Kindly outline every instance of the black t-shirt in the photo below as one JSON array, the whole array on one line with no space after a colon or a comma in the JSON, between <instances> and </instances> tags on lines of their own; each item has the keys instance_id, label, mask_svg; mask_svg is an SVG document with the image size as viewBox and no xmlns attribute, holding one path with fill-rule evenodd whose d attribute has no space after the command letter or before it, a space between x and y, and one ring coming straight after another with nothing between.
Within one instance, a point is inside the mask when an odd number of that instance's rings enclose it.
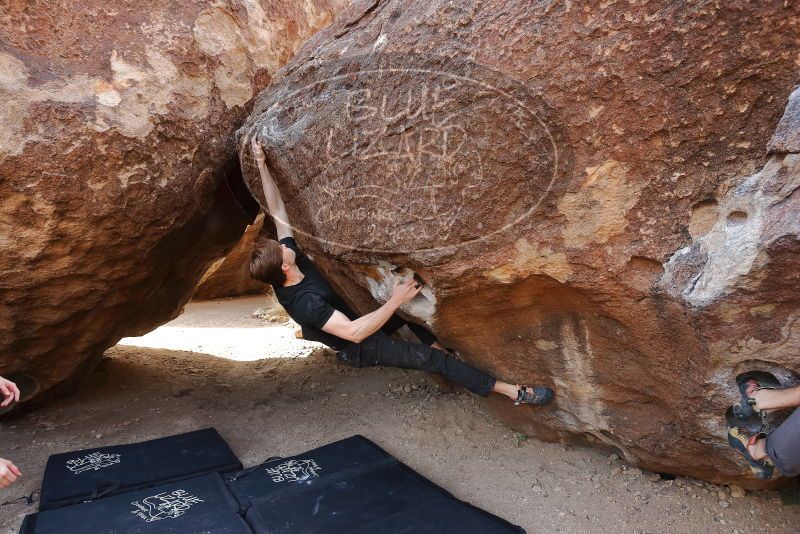
<instances>
[{"instance_id":1,"label":"black t-shirt","mask_svg":"<svg viewBox=\"0 0 800 534\"><path fill-rule=\"evenodd\" d=\"M305 277L298 283L291 286L272 286L280 303L292 318L301 326L304 339L312 341L318 341L336 350L341 350L351 342L323 331L322 328L336 310L340 311L352 321L359 317L353 311L333 289L329 283L316 267L310 258L302 252L293 237L286 237L279 241L296 252L296 264Z\"/></svg>"}]
</instances>

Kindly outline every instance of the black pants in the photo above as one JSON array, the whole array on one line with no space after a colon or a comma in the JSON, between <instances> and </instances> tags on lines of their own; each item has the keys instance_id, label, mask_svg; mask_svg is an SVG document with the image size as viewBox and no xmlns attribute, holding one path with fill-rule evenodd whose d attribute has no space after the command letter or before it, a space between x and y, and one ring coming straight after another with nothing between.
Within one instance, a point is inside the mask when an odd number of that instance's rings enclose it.
<instances>
[{"instance_id":1,"label":"black pants","mask_svg":"<svg viewBox=\"0 0 800 534\"><path fill-rule=\"evenodd\" d=\"M407 326L421 342L427 345L432 345L436 340L435 335L422 325L406 321L401 317L394 313L389 320L381 327L381 330L390 336L404 326Z\"/></svg>"},{"instance_id":2,"label":"black pants","mask_svg":"<svg viewBox=\"0 0 800 534\"><path fill-rule=\"evenodd\" d=\"M414 343L392 339L383 330L379 330L360 343L353 343L338 352L338 358L349 365L356 367L368 367L377 365L410 369L417 369L441 375L472 392L482 396L488 396L495 384L495 378L460 361L447 352L433 348L429 345Z\"/></svg>"}]
</instances>

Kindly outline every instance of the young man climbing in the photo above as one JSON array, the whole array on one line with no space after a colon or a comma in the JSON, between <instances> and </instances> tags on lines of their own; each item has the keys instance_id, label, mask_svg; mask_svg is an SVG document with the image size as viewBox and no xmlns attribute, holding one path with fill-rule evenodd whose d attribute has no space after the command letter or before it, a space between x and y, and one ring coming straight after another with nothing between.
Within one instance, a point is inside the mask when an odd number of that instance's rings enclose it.
<instances>
[{"instance_id":1,"label":"young man climbing","mask_svg":"<svg viewBox=\"0 0 800 534\"><path fill-rule=\"evenodd\" d=\"M396 279L392 297L377 310L359 317L333 289L308 256L303 253L295 242L281 195L266 166L264 150L254 136L250 146L260 174L268 209L274 220L279 241L265 240L256 244L250 264L250 273L253 278L272 285L279 301L293 319L300 324L305 339L324 343L336 351L339 359L354 367L383 366L418 369L441 375L472 392L482 396L495 392L505 395L518 404L545 405L553 399L552 389L542 386L524 387L503 382L460 361L438 344L434 336L418 325L408 325L424 343L420 344L393 339L389 336L406 322L394 314L402 305L411 301L421 291L421 286L412 278L402 281Z\"/></svg>"},{"instance_id":2,"label":"young man climbing","mask_svg":"<svg viewBox=\"0 0 800 534\"><path fill-rule=\"evenodd\" d=\"M780 389L780 384L768 373L754 372L745 375L738 381L742 399L730 411L729 422L731 426L729 433L729 443L746 458L757 478L770 479L776 466L783 476L800 476L800 408L800 386ZM769 435L761 431L763 414L791 408L796 408L792 414Z\"/></svg>"}]
</instances>

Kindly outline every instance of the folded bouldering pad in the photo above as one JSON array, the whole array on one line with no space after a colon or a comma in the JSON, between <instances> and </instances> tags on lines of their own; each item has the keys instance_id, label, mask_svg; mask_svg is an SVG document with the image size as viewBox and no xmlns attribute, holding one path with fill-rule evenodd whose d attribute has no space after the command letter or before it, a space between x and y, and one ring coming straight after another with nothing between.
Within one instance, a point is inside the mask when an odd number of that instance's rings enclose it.
<instances>
[{"instance_id":1,"label":"folded bouldering pad","mask_svg":"<svg viewBox=\"0 0 800 534\"><path fill-rule=\"evenodd\" d=\"M53 455L48 460L43 478L39 510L43 511L124 492L214 472L228 472L242 470L242 464L216 430L212 428L199 430L138 443L103 447Z\"/></svg>"},{"instance_id":2,"label":"folded bouldering pad","mask_svg":"<svg viewBox=\"0 0 800 534\"><path fill-rule=\"evenodd\" d=\"M256 533L314 532L319 533L362 532L402 533L407 532L444 532L519 533L522 529L496 516L457 499L453 495L424 478L365 438L354 436L293 457L270 460L258 466L226 476L229 487L245 513L245 519Z\"/></svg>"},{"instance_id":3,"label":"folded bouldering pad","mask_svg":"<svg viewBox=\"0 0 800 534\"><path fill-rule=\"evenodd\" d=\"M89 502L76 504L26 516L19 534L117 534L126 533L149 534L175 533L198 534L203 533L226 534L248 534L252 532L238 512L238 506L218 472L184 480L124 493Z\"/></svg>"}]
</instances>

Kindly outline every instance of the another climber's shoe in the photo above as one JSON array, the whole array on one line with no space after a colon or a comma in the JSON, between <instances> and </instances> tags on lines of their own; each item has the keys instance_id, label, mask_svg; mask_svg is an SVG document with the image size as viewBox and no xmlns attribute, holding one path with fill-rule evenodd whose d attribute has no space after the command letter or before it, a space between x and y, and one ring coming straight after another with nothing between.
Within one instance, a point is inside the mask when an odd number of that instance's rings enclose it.
<instances>
[{"instance_id":1,"label":"another climber's shoe","mask_svg":"<svg viewBox=\"0 0 800 534\"><path fill-rule=\"evenodd\" d=\"M748 450L748 446L755 444L760 439L764 439L768 436L763 432L755 433L749 433L741 429L735 427L730 429L728 436L729 443L732 447L743 455L749 464L754 475L759 479L766 480L772 478L774 471L774 466L769 459L757 460L752 457Z\"/></svg>"},{"instance_id":2,"label":"another climber's shoe","mask_svg":"<svg viewBox=\"0 0 800 534\"><path fill-rule=\"evenodd\" d=\"M740 421L744 422L752 419L754 416L763 417L764 413L758 406L757 402L753 395L756 391L764 389L776 389L780 387L780 384L772 374L759 371L754 371L742 374L736 378L741 397L740 402L733 406L733 413Z\"/></svg>"},{"instance_id":3,"label":"another climber's shoe","mask_svg":"<svg viewBox=\"0 0 800 534\"><path fill-rule=\"evenodd\" d=\"M738 428L751 434L756 434L762 431L764 424L764 418L759 413L753 413L750 417L743 419L738 416L734 411L737 406L730 406L725 415L727 424L729 428Z\"/></svg>"}]
</instances>

